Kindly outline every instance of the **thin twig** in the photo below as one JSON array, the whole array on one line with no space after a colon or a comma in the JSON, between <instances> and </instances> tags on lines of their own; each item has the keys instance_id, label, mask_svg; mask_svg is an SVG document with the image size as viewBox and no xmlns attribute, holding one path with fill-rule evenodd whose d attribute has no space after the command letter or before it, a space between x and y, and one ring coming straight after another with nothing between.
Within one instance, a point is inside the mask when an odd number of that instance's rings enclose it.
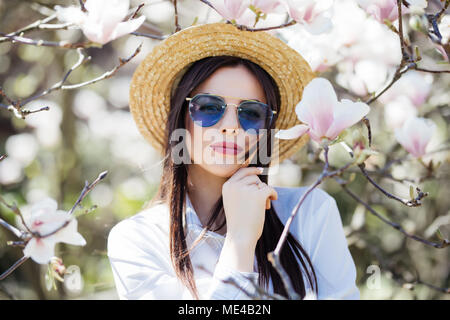
<instances>
[{"instance_id":1,"label":"thin twig","mask_svg":"<svg viewBox=\"0 0 450 320\"><path fill-rule=\"evenodd\" d=\"M161 36L153 34L144 33L142 32L137 32L135 31L130 33L131 35L140 36L153 39L159 40L163 40L170 36Z\"/></svg>"},{"instance_id":2,"label":"thin twig","mask_svg":"<svg viewBox=\"0 0 450 320\"><path fill-rule=\"evenodd\" d=\"M7 36L14 36L36 29L38 29L40 25L45 24L56 18L58 16L55 14L52 15L47 17L41 20L38 20L23 28L11 33L9 33L4 37L0 37L0 43L7 41L11 41L10 40Z\"/></svg>"},{"instance_id":3,"label":"thin twig","mask_svg":"<svg viewBox=\"0 0 450 320\"><path fill-rule=\"evenodd\" d=\"M91 190L103 179L107 176L107 171L103 171L105 172L100 173L98 177L90 184L86 181L85 180L85 185L79 197L73 206L70 210L68 214L71 215L77 207ZM51 232L43 235L39 234L36 235L37 238L45 238L50 236L56 233L67 226L72 220L70 219L66 221L62 224L62 225Z\"/></svg>"},{"instance_id":4,"label":"thin twig","mask_svg":"<svg viewBox=\"0 0 450 320\"><path fill-rule=\"evenodd\" d=\"M0 281L3 280L16 269L26 261L30 258L25 256L24 256L11 266L10 268L0 275Z\"/></svg>"},{"instance_id":5,"label":"thin twig","mask_svg":"<svg viewBox=\"0 0 450 320\"><path fill-rule=\"evenodd\" d=\"M84 2L84 0L79 0L80 5L81 9L83 12L87 12L88 11L85 7Z\"/></svg>"},{"instance_id":6,"label":"thin twig","mask_svg":"<svg viewBox=\"0 0 450 320\"><path fill-rule=\"evenodd\" d=\"M418 191L418 195L416 198L408 200L404 199L402 199L392 194L385 190L374 181L369 175L365 169L365 167L364 163L358 165L358 166L366 179L374 186L385 195L389 198L393 199L409 207L416 207L421 205L421 200L429 194L427 193L421 192L419 188Z\"/></svg>"},{"instance_id":7,"label":"thin twig","mask_svg":"<svg viewBox=\"0 0 450 320\"><path fill-rule=\"evenodd\" d=\"M145 4L143 3L141 3L137 8L132 16L129 16L131 17L127 20L131 20L134 19L137 15L138 13Z\"/></svg>"},{"instance_id":8,"label":"thin twig","mask_svg":"<svg viewBox=\"0 0 450 320\"><path fill-rule=\"evenodd\" d=\"M432 73L450 73L450 70L431 70L418 67L416 67L412 68L412 69L423 72Z\"/></svg>"},{"instance_id":9,"label":"thin twig","mask_svg":"<svg viewBox=\"0 0 450 320\"><path fill-rule=\"evenodd\" d=\"M221 282L232 285L241 291L246 295L253 300L259 300L260 298L260 296L254 295L243 288L233 279L233 278L229 277L225 279L221 279ZM198 265L197 267L201 270L207 273L211 276L214 275L202 265ZM247 278L248 280L252 282L252 279Z\"/></svg>"},{"instance_id":10,"label":"thin twig","mask_svg":"<svg viewBox=\"0 0 450 320\"><path fill-rule=\"evenodd\" d=\"M279 255L273 252L269 252L267 255L268 259L279 274L281 278L286 291L288 295L288 299L293 300L301 300L300 296L295 290L287 272L281 264Z\"/></svg>"},{"instance_id":11,"label":"thin twig","mask_svg":"<svg viewBox=\"0 0 450 320\"><path fill-rule=\"evenodd\" d=\"M226 23L229 24L235 25L238 29L245 31L257 32L260 31L265 31L283 28L288 27L297 23L294 19L278 26L269 27L261 28L251 28L247 26L235 23L232 22L226 19ZM213 9L219 14L220 14L214 6L207 0L199 0L202 2L206 4Z\"/></svg>"},{"instance_id":12,"label":"thin twig","mask_svg":"<svg viewBox=\"0 0 450 320\"><path fill-rule=\"evenodd\" d=\"M174 9L175 23L176 29L175 27L175 32L177 32L181 30L181 28L178 21L178 15L177 0L173 0L172 3L173 1Z\"/></svg>"},{"instance_id":13,"label":"thin twig","mask_svg":"<svg viewBox=\"0 0 450 320\"><path fill-rule=\"evenodd\" d=\"M28 226L27 226L25 222L22 214L20 210L17 206L16 204L11 205L7 203L5 199L0 195L0 203L2 203L8 208L12 211L18 216L20 217L22 223L28 232L32 233ZM20 236L17 237L22 238L23 238L23 234L22 232Z\"/></svg>"},{"instance_id":14,"label":"thin twig","mask_svg":"<svg viewBox=\"0 0 450 320\"><path fill-rule=\"evenodd\" d=\"M348 163L344 166L338 169L333 171L329 171L329 167L328 154L329 149L328 145L324 145L324 153L325 163L322 171L320 175L314 183L304 192L294 208L293 209L285 225L282 233L276 247L274 251L269 253L268 256L269 260L280 275L286 290L289 296L293 297L298 299L298 295L295 291L289 278L286 271L284 269L279 260L280 253L283 246L286 241L289 231L290 225L292 224L293 220L299 211L299 209L307 197L324 179L341 175L346 169L353 165L353 162Z\"/></svg>"},{"instance_id":15,"label":"thin twig","mask_svg":"<svg viewBox=\"0 0 450 320\"><path fill-rule=\"evenodd\" d=\"M111 70L96 78L82 83L71 85L66 85L61 87L62 90L70 90L79 88L88 85L93 84L100 81L111 77L121 68L132 59L140 52L142 47L142 42L137 48L133 54L127 58L119 58L119 65L118 65Z\"/></svg>"},{"instance_id":16,"label":"thin twig","mask_svg":"<svg viewBox=\"0 0 450 320\"><path fill-rule=\"evenodd\" d=\"M49 41L40 39L38 40L23 37L23 36L10 35L0 32L0 36L1 35L9 39L13 43L17 42L23 44L27 45L40 46L54 47L66 49L87 48L94 47L98 47L98 44L90 41L86 42L71 43L65 40L61 41Z\"/></svg>"},{"instance_id":17,"label":"thin twig","mask_svg":"<svg viewBox=\"0 0 450 320\"><path fill-rule=\"evenodd\" d=\"M296 215L299 211L300 206L302 205L306 198L324 179L334 177L340 175L348 168L355 163L350 162L338 169L333 171L328 170L329 167L328 156L329 147L325 144L324 149L325 164L322 172L315 182L305 191L291 212L291 214L286 223L284 229L275 249L274 252L275 255L279 255L283 245L288 235L289 229L292 222Z\"/></svg>"},{"instance_id":18,"label":"thin twig","mask_svg":"<svg viewBox=\"0 0 450 320\"><path fill-rule=\"evenodd\" d=\"M133 58L140 52L142 47L142 42L130 57L126 58L119 58L119 64L111 70L106 72L98 77L85 82L71 85L64 85L64 84L71 72L92 58L89 55L88 57L84 56L82 50L78 48L79 57L78 61L74 64L64 76L62 80L54 85L50 88L36 95L21 101L14 102L8 99L10 105L5 107L10 111L18 118L25 118L28 114L49 109L46 107L42 108L36 111L22 110L22 106L31 101L35 100L52 92L56 90L70 90L77 89L81 87L89 85L111 77L121 68ZM2 92L0 89L0 95Z\"/></svg>"},{"instance_id":19,"label":"thin twig","mask_svg":"<svg viewBox=\"0 0 450 320\"><path fill-rule=\"evenodd\" d=\"M347 188L345 184L342 180L334 179L339 183L343 189L345 191L355 200L360 203L371 213L385 223L404 234L406 236L410 238L436 248L444 248L450 245L450 241L448 239L444 239L441 243L434 242L423 239L415 235L413 235L405 231L402 226L397 223L392 222L382 216L376 211L368 204Z\"/></svg>"},{"instance_id":20,"label":"thin twig","mask_svg":"<svg viewBox=\"0 0 450 320\"><path fill-rule=\"evenodd\" d=\"M378 261L380 264L382 269L387 270L392 275L393 279L403 287L408 289L413 290L416 284L421 284L426 286L436 291L446 293L450 293L450 288L439 287L428 283L421 280L419 273L415 269L416 277L413 281L409 281L405 279L402 275L392 269L389 264L385 259L381 256L379 248L371 247L373 246L368 246L369 250L376 256Z\"/></svg>"},{"instance_id":21,"label":"thin twig","mask_svg":"<svg viewBox=\"0 0 450 320\"><path fill-rule=\"evenodd\" d=\"M23 232L11 225L4 220L0 218L0 225L4 227L6 229L13 233L16 237L21 238L23 238Z\"/></svg>"},{"instance_id":22,"label":"thin twig","mask_svg":"<svg viewBox=\"0 0 450 320\"><path fill-rule=\"evenodd\" d=\"M387 91L394 83L400 79L403 74L410 70L415 70L423 72L438 73L450 73L450 70L430 70L422 68L417 66L417 63L407 51L407 45L404 39L403 30L402 13L401 4L401 0L397 0L398 22L399 27L398 32L393 25L389 28L398 34L402 57L401 61L395 71L391 81L388 85L377 94L371 98L365 103L370 104L380 97L383 93ZM448 0L446 0L446 6L448 6Z\"/></svg>"}]
</instances>

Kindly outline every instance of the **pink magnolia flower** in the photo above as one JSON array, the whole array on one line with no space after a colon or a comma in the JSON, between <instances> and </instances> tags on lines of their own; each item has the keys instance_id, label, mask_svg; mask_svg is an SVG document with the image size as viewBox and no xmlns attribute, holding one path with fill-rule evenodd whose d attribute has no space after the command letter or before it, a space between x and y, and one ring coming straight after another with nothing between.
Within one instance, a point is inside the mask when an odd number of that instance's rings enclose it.
<instances>
[{"instance_id":1,"label":"pink magnolia flower","mask_svg":"<svg viewBox=\"0 0 450 320\"><path fill-rule=\"evenodd\" d=\"M367 13L371 15L377 20L381 23L386 19L392 22L398 19L398 13L397 0L357 0L357 2ZM405 7L402 3L402 14L413 12L417 12L426 8L428 4L426 0L407 0L410 6L409 8Z\"/></svg>"},{"instance_id":2,"label":"pink magnolia flower","mask_svg":"<svg viewBox=\"0 0 450 320\"><path fill-rule=\"evenodd\" d=\"M442 45L436 44L435 43L436 48L440 54L441 54L445 61L450 62L450 15L448 14L442 17L441 21L438 25L438 28L442 37L441 42Z\"/></svg>"},{"instance_id":3,"label":"pink magnolia flower","mask_svg":"<svg viewBox=\"0 0 450 320\"><path fill-rule=\"evenodd\" d=\"M50 198L46 198L41 201L33 205L29 214L24 215L24 221L27 227L33 232L37 232L41 235L49 234L53 232L63 225L68 221L70 221L66 226L50 236L41 238L34 237L29 240L23 251L25 256L30 257L36 262L42 264L48 263L54 255L54 247L56 243L61 242L76 245L84 246L86 243L85 239L77 232L77 220L66 211L58 210L56 201Z\"/></svg>"},{"instance_id":4,"label":"pink magnolia flower","mask_svg":"<svg viewBox=\"0 0 450 320\"><path fill-rule=\"evenodd\" d=\"M220 15L226 19L230 21L234 20L239 23L238 19L239 20L243 15L246 9L248 9L251 3L250 0L212 0L211 3Z\"/></svg>"},{"instance_id":5,"label":"pink magnolia flower","mask_svg":"<svg viewBox=\"0 0 450 320\"><path fill-rule=\"evenodd\" d=\"M436 124L429 119L417 117L411 117L405 121L402 127L395 130L395 136L398 142L412 155L417 158L422 157L426 152L426 148L436 128Z\"/></svg>"},{"instance_id":6,"label":"pink magnolia flower","mask_svg":"<svg viewBox=\"0 0 450 320\"><path fill-rule=\"evenodd\" d=\"M298 23L304 25L306 30L312 34L318 34L327 32L331 30L332 26L331 18L325 17L325 13L331 10L333 4L333 0L323 0L319 1L313 0L281 0L280 2L284 5L290 16L293 19Z\"/></svg>"},{"instance_id":7,"label":"pink magnolia flower","mask_svg":"<svg viewBox=\"0 0 450 320\"><path fill-rule=\"evenodd\" d=\"M255 7L259 9L263 12L267 14L272 13L276 13L280 12L280 8L282 7L281 2L277 0L252 0L251 4Z\"/></svg>"},{"instance_id":8,"label":"pink magnolia flower","mask_svg":"<svg viewBox=\"0 0 450 320\"><path fill-rule=\"evenodd\" d=\"M433 76L430 74L422 73L418 71L412 70L405 74L397 81L392 85L390 89L380 96L379 100L383 103L389 103L396 100L400 97L407 97L416 108L420 108L426 101L429 95L432 88L433 80Z\"/></svg>"},{"instance_id":9,"label":"pink magnolia flower","mask_svg":"<svg viewBox=\"0 0 450 320\"><path fill-rule=\"evenodd\" d=\"M295 110L299 120L304 123L285 130L279 130L274 137L281 139L292 139L297 138L306 133L316 142L321 143L323 139L333 140L345 129L360 121L370 110L367 104L360 102L353 102L347 99L338 100L335 92L331 84L327 79L318 77L313 79L304 89L302 99L297 105Z\"/></svg>"},{"instance_id":10,"label":"pink magnolia flower","mask_svg":"<svg viewBox=\"0 0 450 320\"><path fill-rule=\"evenodd\" d=\"M79 26L87 38L92 41L97 43L104 44L117 38L135 31L145 21L145 15L128 21L122 22L128 13L129 5L129 0L87 0L84 5L88 12L83 12L80 7L69 7L65 8L57 5L55 9L59 20L72 23Z\"/></svg>"},{"instance_id":11,"label":"pink magnolia flower","mask_svg":"<svg viewBox=\"0 0 450 320\"><path fill-rule=\"evenodd\" d=\"M384 18L392 22L398 19L398 15L397 0L358 0L358 4L369 14L371 15L377 20L381 23L384 23ZM401 8L404 9L404 7Z\"/></svg>"}]
</instances>

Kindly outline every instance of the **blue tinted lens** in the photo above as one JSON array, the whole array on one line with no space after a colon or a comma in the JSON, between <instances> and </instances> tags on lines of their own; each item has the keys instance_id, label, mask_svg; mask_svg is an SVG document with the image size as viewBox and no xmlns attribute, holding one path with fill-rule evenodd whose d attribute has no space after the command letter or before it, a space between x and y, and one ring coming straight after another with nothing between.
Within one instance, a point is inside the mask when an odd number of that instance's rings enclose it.
<instances>
[{"instance_id":1,"label":"blue tinted lens","mask_svg":"<svg viewBox=\"0 0 450 320\"><path fill-rule=\"evenodd\" d=\"M260 129L266 128L270 122L272 113L267 105L257 102L248 101L241 104L238 112L239 118L240 123L244 130L248 130L253 129L257 135Z\"/></svg>"},{"instance_id":2,"label":"blue tinted lens","mask_svg":"<svg viewBox=\"0 0 450 320\"><path fill-rule=\"evenodd\" d=\"M189 111L191 118L194 122L200 122L198 124L204 127L212 126L218 122L221 118L224 113L225 109L223 106L223 102L220 98L208 95L202 95L196 95L190 102L189 107Z\"/></svg>"}]
</instances>

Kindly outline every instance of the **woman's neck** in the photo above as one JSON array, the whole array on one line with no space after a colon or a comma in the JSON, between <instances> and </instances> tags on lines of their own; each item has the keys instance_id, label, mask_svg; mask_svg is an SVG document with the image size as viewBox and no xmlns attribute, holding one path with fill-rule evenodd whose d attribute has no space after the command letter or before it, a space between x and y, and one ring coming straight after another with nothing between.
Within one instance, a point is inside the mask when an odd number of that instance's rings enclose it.
<instances>
[{"instance_id":1,"label":"woman's neck","mask_svg":"<svg viewBox=\"0 0 450 320\"><path fill-rule=\"evenodd\" d=\"M199 219L204 227L206 226L213 208L215 204L222 194L222 186L227 180L227 178L214 175L195 164L188 165L188 178L187 187L189 198ZM216 232L222 234L226 233L226 225ZM212 227L217 229L219 221L216 220Z\"/></svg>"}]
</instances>

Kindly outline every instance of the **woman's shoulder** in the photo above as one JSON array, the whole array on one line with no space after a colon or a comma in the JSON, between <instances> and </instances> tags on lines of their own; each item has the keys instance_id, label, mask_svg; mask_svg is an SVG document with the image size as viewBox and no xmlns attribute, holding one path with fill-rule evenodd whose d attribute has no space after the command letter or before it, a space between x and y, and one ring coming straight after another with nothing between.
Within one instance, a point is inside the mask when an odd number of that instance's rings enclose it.
<instances>
[{"instance_id":1,"label":"woman's shoulder","mask_svg":"<svg viewBox=\"0 0 450 320\"><path fill-rule=\"evenodd\" d=\"M310 186L290 187L272 186L277 192L278 196L277 200L272 201L273 204L284 209L289 208L293 209L293 208L304 194L308 191L309 187ZM305 207L313 209L321 206L325 203L335 201L333 197L325 191L316 186L308 195L307 195L301 207Z\"/></svg>"},{"instance_id":2,"label":"woman's shoulder","mask_svg":"<svg viewBox=\"0 0 450 320\"><path fill-rule=\"evenodd\" d=\"M335 214L339 215L335 199L325 191L316 187L308 194L294 217L290 230L295 234L307 236L308 234L317 232L325 226L331 215ZM308 192L309 186L293 187L279 187L275 186L278 196L277 200L272 201L275 210L282 223L285 224L291 215L293 210L305 193Z\"/></svg>"}]
</instances>

